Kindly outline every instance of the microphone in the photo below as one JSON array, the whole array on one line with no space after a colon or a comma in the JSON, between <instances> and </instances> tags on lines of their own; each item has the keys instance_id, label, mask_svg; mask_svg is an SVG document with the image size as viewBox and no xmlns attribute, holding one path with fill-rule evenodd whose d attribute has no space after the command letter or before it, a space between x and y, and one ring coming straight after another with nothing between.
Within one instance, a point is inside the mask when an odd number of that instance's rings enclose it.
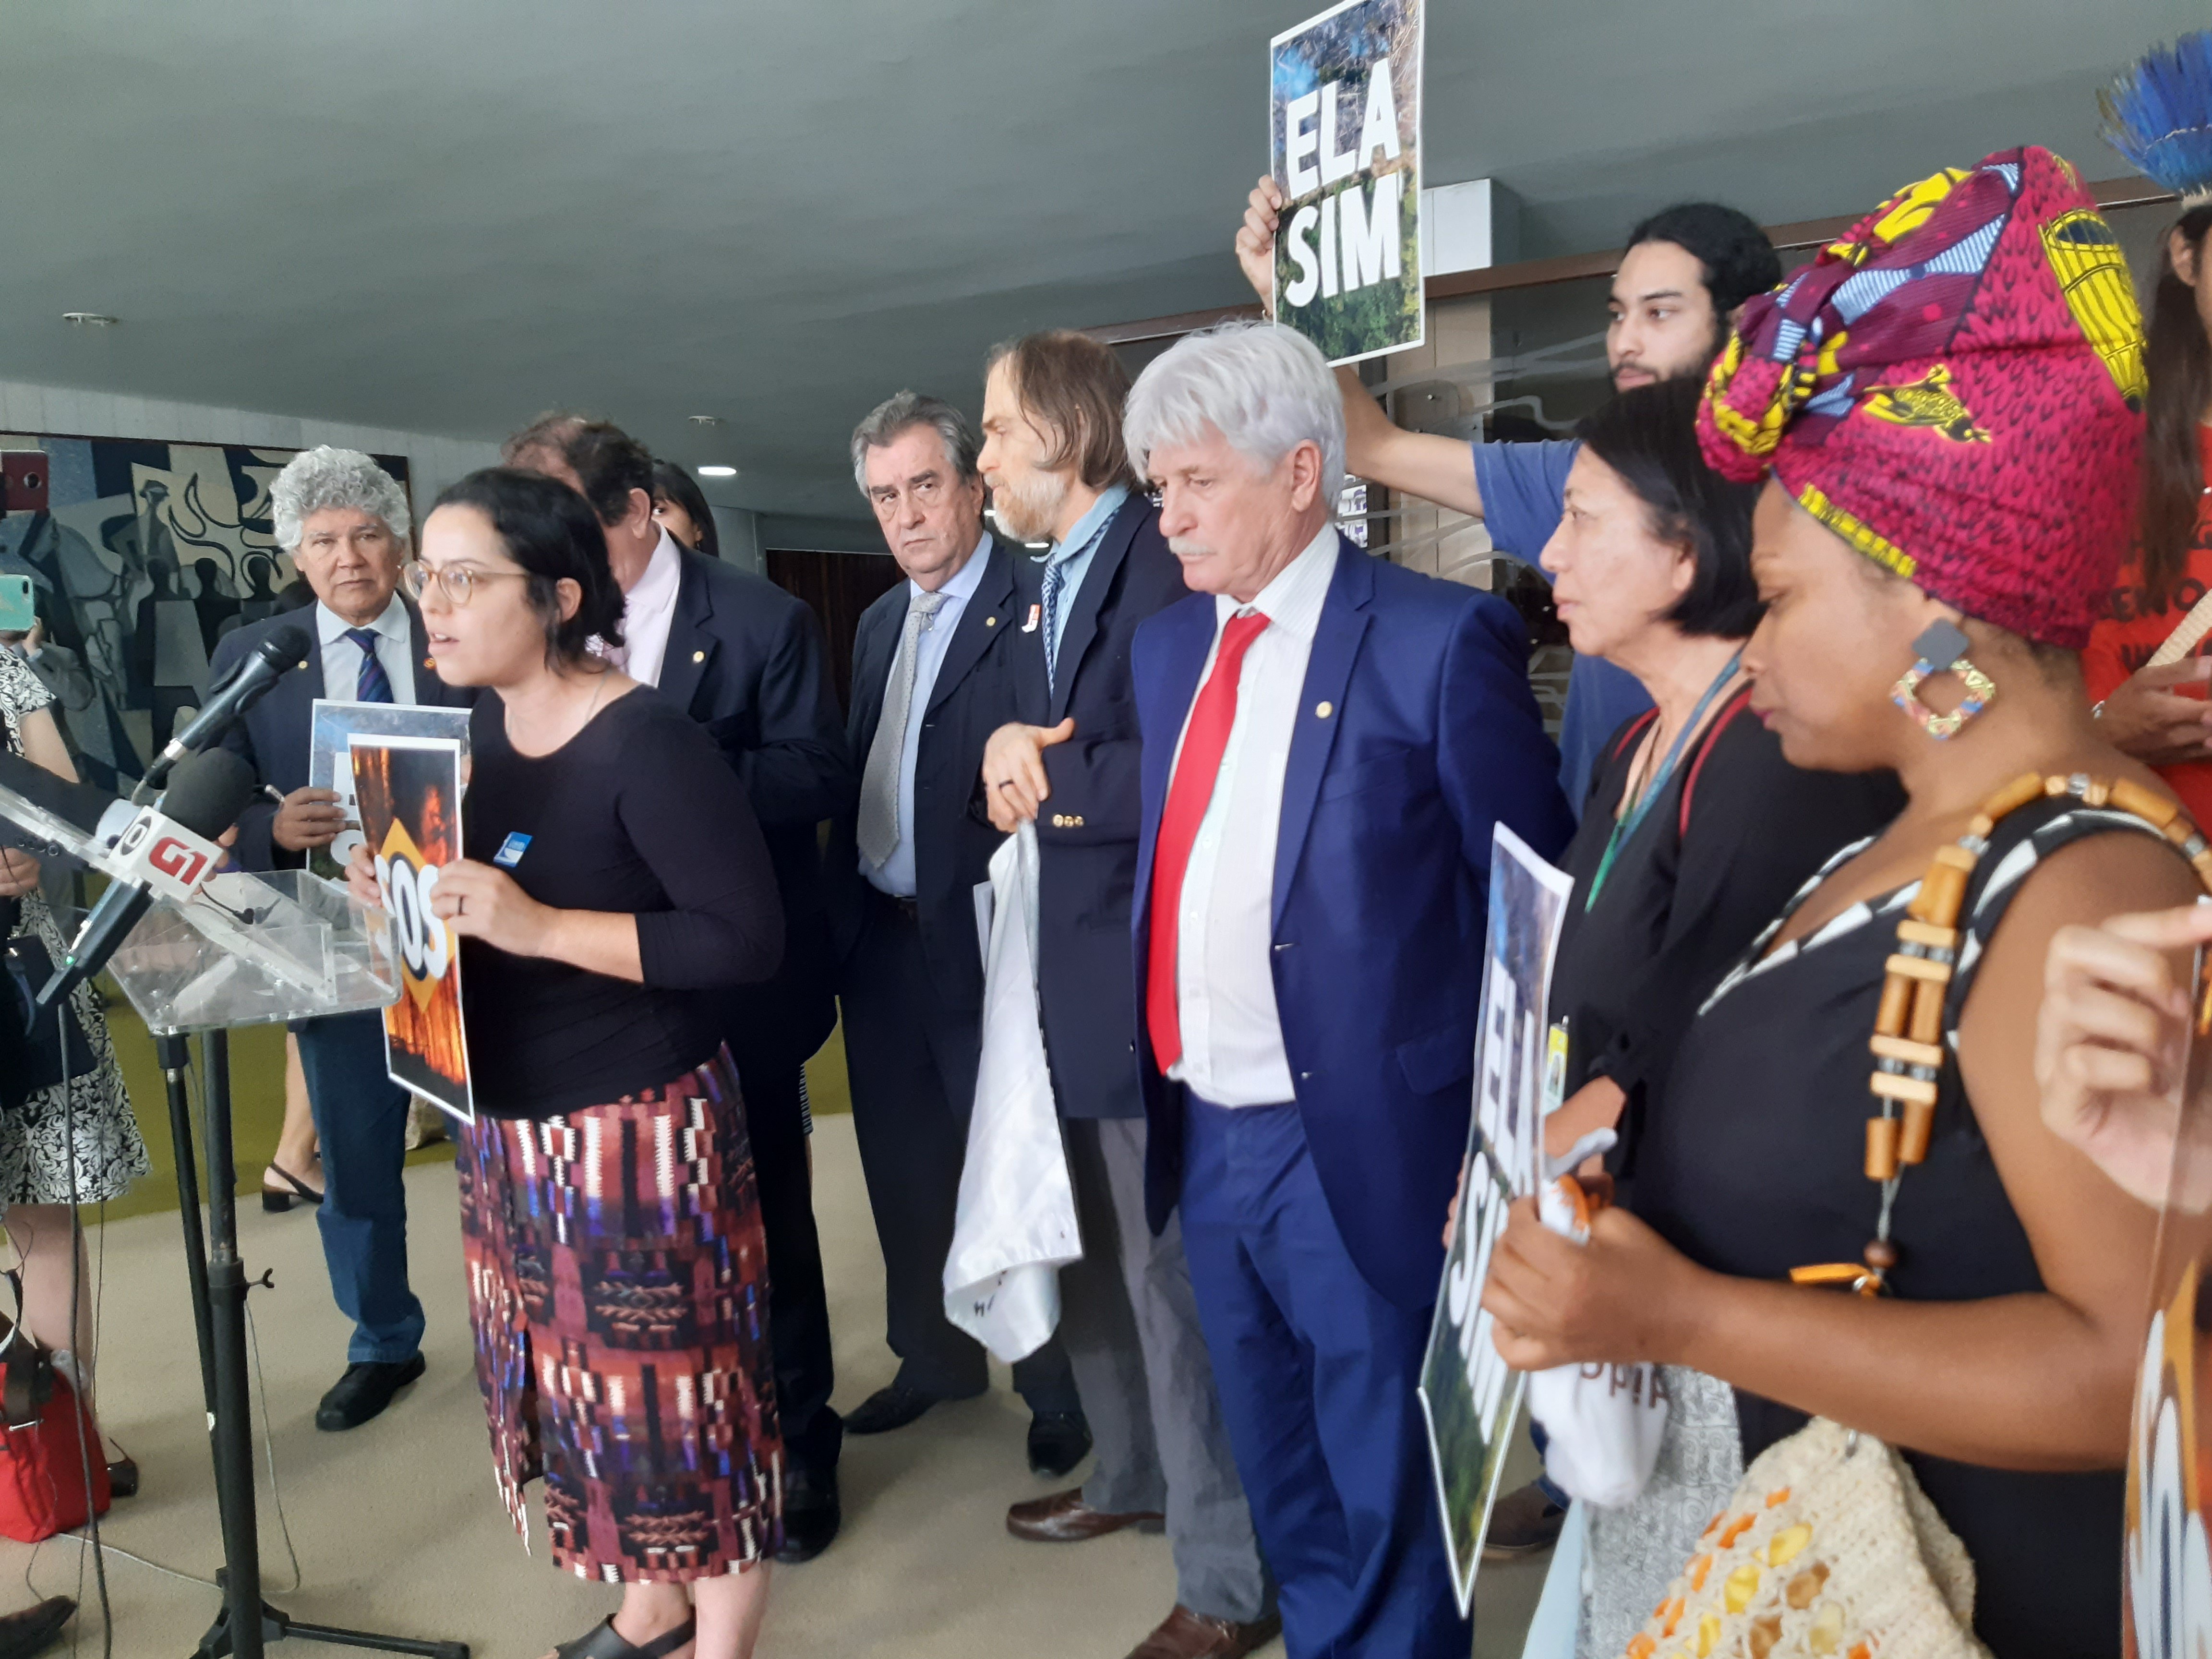
<instances>
[{"instance_id":1,"label":"microphone","mask_svg":"<svg viewBox=\"0 0 2212 1659\"><path fill-rule=\"evenodd\" d=\"M185 755L203 750L275 684L281 676L304 660L313 647L309 634L299 625L288 623L273 629L228 679L211 688L208 701L190 722L179 731L148 768L134 799L143 800L165 783L171 770Z\"/></svg>"},{"instance_id":2,"label":"microphone","mask_svg":"<svg viewBox=\"0 0 2212 1659\"><path fill-rule=\"evenodd\" d=\"M189 898L222 862L223 853L216 839L234 823L258 787L251 766L227 749L216 749L189 755L176 769L173 781L155 805L140 809L113 849L121 866L35 1000L36 1013L44 1015L78 982L100 969L158 896L181 902Z\"/></svg>"},{"instance_id":3,"label":"microphone","mask_svg":"<svg viewBox=\"0 0 2212 1659\"><path fill-rule=\"evenodd\" d=\"M112 848L131 820L136 810L128 803L93 785L66 781L30 761L0 749L0 789L10 792L58 820L101 850ZM0 816L0 844L46 856L55 849L48 834Z\"/></svg>"}]
</instances>

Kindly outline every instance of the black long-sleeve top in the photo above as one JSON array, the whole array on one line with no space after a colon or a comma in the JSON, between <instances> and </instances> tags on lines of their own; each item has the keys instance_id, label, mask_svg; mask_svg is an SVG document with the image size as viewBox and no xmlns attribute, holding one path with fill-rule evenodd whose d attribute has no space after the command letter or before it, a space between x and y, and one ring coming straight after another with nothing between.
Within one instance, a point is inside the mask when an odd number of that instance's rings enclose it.
<instances>
[{"instance_id":1,"label":"black long-sleeve top","mask_svg":"<svg viewBox=\"0 0 2212 1659\"><path fill-rule=\"evenodd\" d=\"M782 958L783 919L774 870L747 793L706 731L649 689L639 688L605 704L572 740L546 757L522 757L507 739L503 702L488 690L471 715L472 770L463 803L464 846L469 859L503 867L532 900L556 908L635 915L644 982L633 983L552 960L515 957L475 939L462 941L462 996L477 1108L495 1116L549 1117L666 1083L710 1059L723 1039L727 987L767 979Z\"/></svg>"}]
</instances>

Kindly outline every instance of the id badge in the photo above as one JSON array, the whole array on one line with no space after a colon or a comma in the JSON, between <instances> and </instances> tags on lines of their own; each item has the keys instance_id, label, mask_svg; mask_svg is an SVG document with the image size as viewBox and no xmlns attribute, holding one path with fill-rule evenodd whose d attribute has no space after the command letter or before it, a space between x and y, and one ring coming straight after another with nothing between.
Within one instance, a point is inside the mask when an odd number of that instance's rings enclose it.
<instances>
[{"instance_id":1,"label":"id badge","mask_svg":"<svg viewBox=\"0 0 2212 1659\"><path fill-rule=\"evenodd\" d=\"M1547 1118L1563 1105L1569 1049L1569 1030L1567 1018L1563 1018L1551 1024L1548 1031L1542 1091L1542 1112Z\"/></svg>"}]
</instances>

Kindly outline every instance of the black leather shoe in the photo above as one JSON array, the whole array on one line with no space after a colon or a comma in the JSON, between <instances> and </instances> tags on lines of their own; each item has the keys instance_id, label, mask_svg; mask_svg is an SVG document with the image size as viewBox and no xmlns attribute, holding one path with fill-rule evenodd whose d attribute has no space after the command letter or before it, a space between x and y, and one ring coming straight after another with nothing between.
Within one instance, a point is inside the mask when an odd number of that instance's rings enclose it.
<instances>
[{"instance_id":1,"label":"black leather shoe","mask_svg":"<svg viewBox=\"0 0 2212 1659\"><path fill-rule=\"evenodd\" d=\"M389 1406L399 1390L424 1375L425 1361L419 1352L404 1363L356 1362L321 1399L315 1419L317 1428L328 1431L347 1431L374 1419Z\"/></svg>"},{"instance_id":2,"label":"black leather shoe","mask_svg":"<svg viewBox=\"0 0 2212 1659\"><path fill-rule=\"evenodd\" d=\"M823 1473L793 1468L786 1474L783 1498L783 1542L775 1559L788 1565L808 1562L823 1553L836 1538L842 1524L842 1511L835 1469Z\"/></svg>"},{"instance_id":3,"label":"black leather shoe","mask_svg":"<svg viewBox=\"0 0 2212 1659\"><path fill-rule=\"evenodd\" d=\"M1482 1559L1492 1560L1524 1559L1546 1553L1555 1545L1564 1528L1567 1510L1547 1495L1539 1483L1532 1482L1499 1498L1492 1506L1482 1546Z\"/></svg>"},{"instance_id":4,"label":"black leather shoe","mask_svg":"<svg viewBox=\"0 0 2212 1659\"><path fill-rule=\"evenodd\" d=\"M843 1418L846 1432L863 1436L889 1432L910 1425L940 1401L937 1395L923 1393L895 1382L868 1397L860 1406Z\"/></svg>"},{"instance_id":5,"label":"black leather shoe","mask_svg":"<svg viewBox=\"0 0 2212 1659\"><path fill-rule=\"evenodd\" d=\"M1027 1449L1030 1468L1034 1474L1056 1479L1070 1473L1091 1449L1093 1440L1085 1416L1079 1412L1069 1413L1036 1413L1028 1430Z\"/></svg>"},{"instance_id":6,"label":"black leather shoe","mask_svg":"<svg viewBox=\"0 0 2212 1659\"><path fill-rule=\"evenodd\" d=\"M0 1618L0 1659L29 1659L52 1645L77 1609L76 1601L67 1597L57 1596L21 1611Z\"/></svg>"}]
</instances>

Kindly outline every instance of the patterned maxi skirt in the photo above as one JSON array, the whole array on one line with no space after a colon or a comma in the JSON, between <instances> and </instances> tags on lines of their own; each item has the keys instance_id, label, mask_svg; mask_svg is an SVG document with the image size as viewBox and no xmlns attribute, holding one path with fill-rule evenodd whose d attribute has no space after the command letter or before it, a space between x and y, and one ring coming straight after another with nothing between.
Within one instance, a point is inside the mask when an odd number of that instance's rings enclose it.
<instances>
[{"instance_id":1,"label":"patterned maxi skirt","mask_svg":"<svg viewBox=\"0 0 2212 1659\"><path fill-rule=\"evenodd\" d=\"M482 1118L464 1133L459 1165L471 1321L500 1492L527 1546L523 1485L543 1474L553 1558L561 1567L600 1582L678 1582L737 1571L772 1556L780 1544L782 1450L775 1401L763 1233L739 1087L727 1052L659 1089L547 1120Z\"/></svg>"}]
</instances>

